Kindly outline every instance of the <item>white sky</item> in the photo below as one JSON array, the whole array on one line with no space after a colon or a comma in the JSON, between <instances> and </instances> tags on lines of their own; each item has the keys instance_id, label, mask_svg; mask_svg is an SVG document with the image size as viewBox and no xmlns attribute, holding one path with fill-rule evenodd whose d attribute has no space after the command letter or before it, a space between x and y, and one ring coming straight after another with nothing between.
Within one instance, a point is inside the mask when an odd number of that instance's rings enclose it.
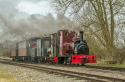
<instances>
[{"instance_id":1,"label":"white sky","mask_svg":"<svg viewBox=\"0 0 125 82\"><path fill-rule=\"evenodd\" d=\"M51 13L55 15L54 12L53 8L51 6L50 2L47 0L43 0L38 2L27 1L23 1L19 2L16 8L16 10L17 8L19 12L24 12L30 15L32 14L36 14L47 15L49 13Z\"/></svg>"}]
</instances>

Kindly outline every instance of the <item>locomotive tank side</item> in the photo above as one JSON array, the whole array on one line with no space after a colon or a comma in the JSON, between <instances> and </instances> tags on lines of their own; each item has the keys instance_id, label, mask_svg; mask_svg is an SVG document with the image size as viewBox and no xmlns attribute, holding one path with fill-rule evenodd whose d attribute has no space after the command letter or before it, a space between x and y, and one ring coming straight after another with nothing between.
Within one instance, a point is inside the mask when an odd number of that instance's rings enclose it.
<instances>
[{"instance_id":1,"label":"locomotive tank side","mask_svg":"<svg viewBox=\"0 0 125 82\"><path fill-rule=\"evenodd\" d=\"M55 38L57 38L55 42L58 43L52 47L54 48L55 46L56 48L56 52L58 49L58 54L57 52L55 56L54 54L54 61L55 63L64 64L70 64L71 56L73 54L74 50L74 39L75 39L77 34L76 33L75 31L64 30L60 30L55 34L59 35ZM53 54L55 52L54 50Z\"/></svg>"}]
</instances>

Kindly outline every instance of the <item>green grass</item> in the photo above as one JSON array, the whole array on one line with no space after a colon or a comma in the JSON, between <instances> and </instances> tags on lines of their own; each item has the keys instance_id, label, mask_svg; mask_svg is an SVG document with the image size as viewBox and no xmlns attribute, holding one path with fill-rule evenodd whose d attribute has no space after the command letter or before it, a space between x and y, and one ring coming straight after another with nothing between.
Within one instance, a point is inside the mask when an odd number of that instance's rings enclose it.
<instances>
[{"instance_id":1,"label":"green grass","mask_svg":"<svg viewBox=\"0 0 125 82\"><path fill-rule=\"evenodd\" d=\"M125 68L125 64L88 64L91 66L99 66L108 67L112 67L121 68Z\"/></svg>"}]
</instances>

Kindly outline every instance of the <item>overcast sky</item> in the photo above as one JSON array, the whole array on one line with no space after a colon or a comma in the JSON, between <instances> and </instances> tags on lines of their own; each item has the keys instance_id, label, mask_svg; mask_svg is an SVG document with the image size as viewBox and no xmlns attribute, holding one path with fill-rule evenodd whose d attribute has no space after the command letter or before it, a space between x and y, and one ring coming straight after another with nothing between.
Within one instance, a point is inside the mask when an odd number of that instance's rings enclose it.
<instances>
[{"instance_id":1,"label":"overcast sky","mask_svg":"<svg viewBox=\"0 0 125 82\"><path fill-rule=\"evenodd\" d=\"M51 3L50 5L51 0L0 0L0 12L6 13L10 13L23 12L31 15L32 14L39 14L46 15L48 13L54 13L54 11L51 7Z\"/></svg>"}]
</instances>

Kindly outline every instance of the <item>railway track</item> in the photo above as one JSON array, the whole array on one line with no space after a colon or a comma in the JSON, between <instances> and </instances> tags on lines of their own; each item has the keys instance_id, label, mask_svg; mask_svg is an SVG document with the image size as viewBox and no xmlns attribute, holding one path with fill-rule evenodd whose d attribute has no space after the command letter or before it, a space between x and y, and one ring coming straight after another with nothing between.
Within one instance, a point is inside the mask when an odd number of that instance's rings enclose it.
<instances>
[{"instance_id":1,"label":"railway track","mask_svg":"<svg viewBox=\"0 0 125 82\"><path fill-rule=\"evenodd\" d=\"M72 65L74 66L68 65L62 65L64 64L59 65L61 64L57 65L58 66L62 66L67 67L65 66L74 67L81 67L92 68L101 69L114 71L125 71L125 68L110 67L100 66L85 65L83 66L76 66ZM13 60L9 58L8 59L4 58L4 59L0 57L0 60L8 60L6 61L11 60L9 61Z\"/></svg>"},{"instance_id":2,"label":"railway track","mask_svg":"<svg viewBox=\"0 0 125 82\"><path fill-rule=\"evenodd\" d=\"M63 76L67 76L80 79L92 80L88 82L125 82L125 79L121 79L117 78L109 77L98 75L90 74L86 73L82 73L73 71L66 70L53 68L42 66L31 64L22 63L12 62L11 60L3 59L0 58L0 63L8 64L18 66L29 68L41 71L45 71L46 72L55 74L59 74Z\"/></svg>"},{"instance_id":3,"label":"railway track","mask_svg":"<svg viewBox=\"0 0 125 82\"><path fill-rule=\"evenodd\" d=\"M64 65L60 64L62 65L57 65L57 66L70 67L80 67L93 68L105 70L114 71L121 71L122 72L123 71L124 73L125 69L125 68L110 67L100 66L96 66L88 65L80 66L68 65Z\"/></svg>"}]
</instances>

